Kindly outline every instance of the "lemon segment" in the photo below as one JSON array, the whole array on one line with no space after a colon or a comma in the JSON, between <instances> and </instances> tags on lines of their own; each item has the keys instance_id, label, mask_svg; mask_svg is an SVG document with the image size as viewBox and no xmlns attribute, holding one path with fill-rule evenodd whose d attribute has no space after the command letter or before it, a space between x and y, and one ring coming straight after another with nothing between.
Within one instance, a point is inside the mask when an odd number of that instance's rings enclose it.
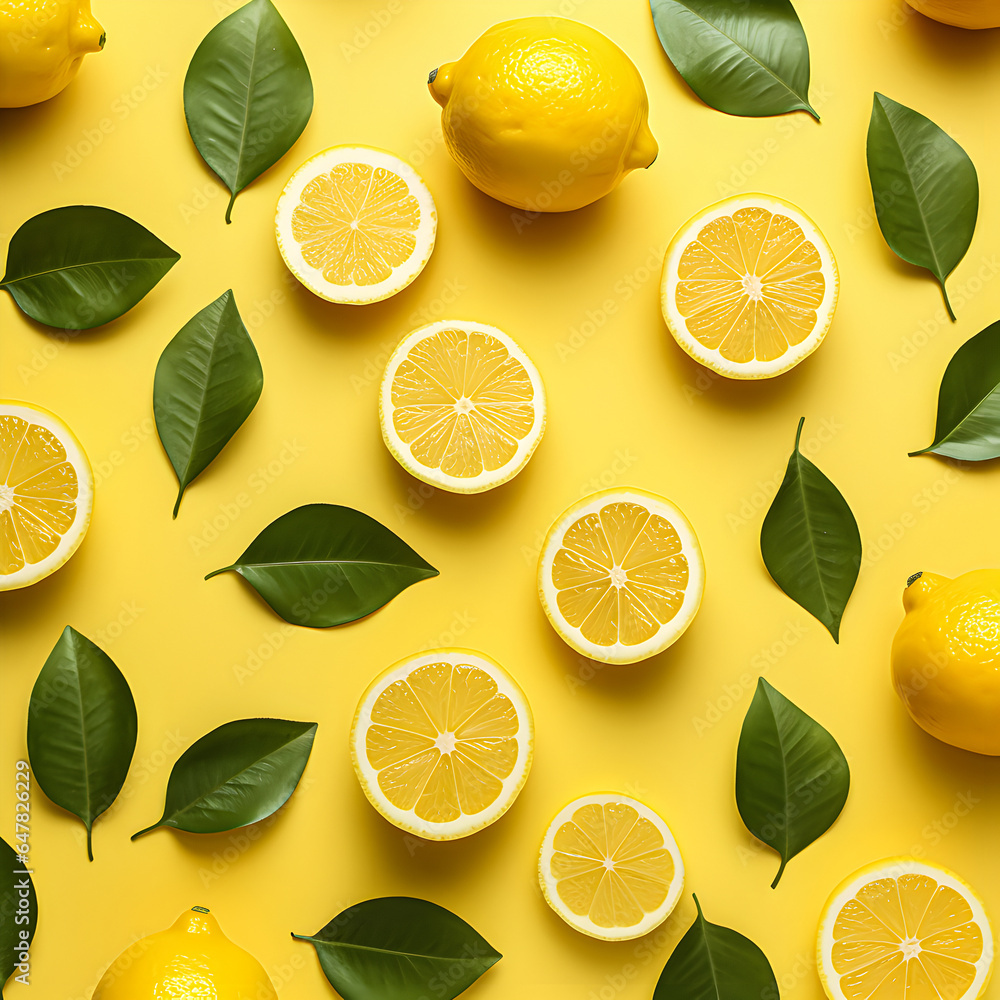
<instances>
[{"instance_id":1,"label":"lemon segment","mask_svg":"<svg viewBox=\"0 0 1000 1000\"><path fill-rule=\"evenodd\" d=\"M994 950L992 929L979 896L958 875L936 864L909 858L891 858L868 865L848 877L832 894L823 910L818 931L817 957L819 973L826 995L833 1000L971 1000L983 994L991 974Z\"/></svg>"},{"instance_id":2,"label":"lemon segment","mask_svg":"<svg viewBox=\"0 0 1000 1000\"><path fill-rule=\"evenodd\" d=\"M662 818L642 802L622 795L608 793L587 795L568 804L549 825L540 850L539 879L545 900L560 917L580 932L606 941L628 940L646 934L663 922L674 908L683 889L684 867L676 841Z\"/></svg>"},{"instance_id":3,"label":"lemon segment","mask_svg":"<svg viewBox=\"0 0 1000 1000\"><path fill-rule=\"evenodd\" d=\"M646 659L673 644L688 627L699 609L704 590L705 570L700 546L692 525L676 505L661 496L636 489L611 489L588 496L565 511L552 526L543 544L538 571L538 591L544 611L558 634L575 650L597 661L624 664Z\"/></svg>"},{"instance_id":4,"label":"lemon segment","mask_svg":"<svg viewBox=\"0 0 1000 1000\"><path fill-rule=\"evenodd\" d=\"M378 812L397 827L424 839L449 840L465 837L493 823L510 807L527 778L533 751L533 718L524 692L497 662L481 653L460 649L438 649L403 659L376 678L359 701L350 736L352 762L364 792Z\"/></svg>"},{"instance_id":5,"label":"lemon segment","mask_svg":"<svg viewBox=\"0 0 1000 1000\"><path fill-rule=\"evenodd\" d=\"M437 214L433 198L425 183L411 166L390 153L370 146L335 146L313 156L298 168L286 185L278 201L275 221L278 247L290 271L306 288L327 301L349 304L366 304L393 296L413 281L430 259L436 236Z\"/></svg>"},{"instance_id":6,"label":"lemon segment","mask_svg":"<svg viewBox=\"0 0 1000 1000\"><path fill-rule=\"evenodd\" d=\"M390 452L410 474L435 487L459 493L480 493L507 482L524 467L540 440L545 426L546 399L540 374L523 350L505 333L491 326L463 321L439 321L412 332L397 347L388 361L381 385L379 412L383 438Z\"/></svg>"},{"instance_id":7,"label":"lemon segment","mask_svg":"<svg viewBox=\"0 0 1000 1000\"><path fill-rule=\"evenodd\" d=\"M82 541L90 522L94 491L93 473L84 450L68 426L57 416L37 406L0 399L0 591L17 589L32 585L55 572L72 556Z\"/></svg>"},{"instance_id":8,"label":"lemon segment","mask_svg":"<svg viewBox=\"0 0 1000 1000\"><path fill-rule=\"evenodd\" d=\"M833 251L816 225L798 208L783 200L763 194L746 194L724 200L695 215L674 235L665 255L661 283L661 308L669 330L680 346L695 360L725 376L737 379L769 378L793 368L819 346L832 323L839 292L839 278Z\"/></svg>"}]
</instances>

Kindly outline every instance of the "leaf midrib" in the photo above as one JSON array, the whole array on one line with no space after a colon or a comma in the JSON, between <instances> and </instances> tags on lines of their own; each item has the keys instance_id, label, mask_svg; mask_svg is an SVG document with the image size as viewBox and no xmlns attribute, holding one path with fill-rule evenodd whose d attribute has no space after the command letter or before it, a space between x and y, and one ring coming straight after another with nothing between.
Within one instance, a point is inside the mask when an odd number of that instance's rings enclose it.
<instances>
[{"instance_id":1,"label":"leaf midrib","mask_svg":"<svg viewBox=\"0 0 1000 1000\"><path fill-rule=\"evenodd\" d=\"M240 132L240 141L233 181L234 185L233 193L234 197L243 187L240 183L240 173L242 165L252 95L254 88L254 69L258 52L261 27L261 22L258 17L254 27L253 49L248 74L243 123Z\"/></svg>"},{"instance_id":2,"label":"leaf midrib","mask_svg":"<svg viewBox=\"0 0 1000 1000\"><path fill-rule=\"evenodd\" d=\"M797 487L799 491L807 532L808 542L822 597L828 614L833 615L833 611L827 591L814 539L814 533L807 500L802 471L802 457L796 440L795 453Z\"/></svg>"},{"instance_id":3,"label":"leaf midrib","mask_svg":"<svg viewBox=\"0 0 1000 1000\"><path fill-rule=\"evenodd\" d=\"M876 98L888 128L904 166L907 178L924 232L928 248L931 253L935 267L934 274L943 283L946 277L942 270L942 266L938 256L936 248L930 232L922 203L915 186L910 166L891 120L882 101Z\"/></svg>"},{"instance_id":4,"label":"leaf midrib","mask_svg":"<svg viewBox=\"0 0 1000 1000\"><path fill-rule=\"evenodd\" d=\"M464 956L438 956L409 952L388 948L383 948L338 941L329 941L313 936L298 936L300 940L305 940L317 946L321 945L325 947L336 947L374 952L380 954L397 955L409 958L420 958L428 961L443 962L465 962L471 964L474 960Z\"/></svg>"},{"instance_id":5,"label":"leaf midrib","mask_svg":"<svg viewBox=\"0 0 1000 1000\"><path fill-rule=\"evenodd\" d=\"M172 258L176 261L180 257L172 250L170 256L165 255L157 257L136 257L96 260L62 266L15 277L0 282L0 288L48 275L76 269L109 264L127 264L131 263L164 261Z\"/></svg>"},{"instance_id":6,"label":"leaf midrib","mask_svg":"<svg viewBox=\"0 0 1000 1000\"><path fill-rule=\"evenodd\" d=\"M422 567L407 563L399 563L370 560L331 559L327 560L295 560L255 563L238 562L228 569L257 569L278 568L298 566L356 565L375 566L414 569L422 569Z\"/></svg>"},{"instance_id":7,"label":"leaf midrib","mask_svg":"<svg viewBox=\"0 0 1000 1000\"><path fill-rule=\"evenodd\" d=\"M217 785L207 791L200 793L198 797L179 810L174 810L170 815L170 819L175 819L187 813L210 796L214 794L237 778L251 770L265 760L290 747L304 737L314 727L310 727L286 742L269 751L246 766L234 772ZM168 822L166 813L162 822Z\"/></svg>"},{"instance_id":8,"label":"leaf midrib","mask_svg":"<svg viewBox=\"0 0 1000 1000\"><path fill-rule=\"evenodd\" d=\"M990 390L986 392L972 408L955 424L953 428L931 445L929 450L953 440L958 431L964 426L967 421L971 419L989 398L996 394L1000 393L1000 381L998 381Z\"/></svg>"},{"instance_id":9,"label":"leaf midrib","mask_svg":"<svg viewBox=\"0 0 1000 1000\"><path fill-rule=\"evenodd\" d=\"M796 91L783 79L738 41L718 26L690 7L682 0L672 0L687 10L728 40L784 88L788 93L796 98L810 110L812 110L807 97L800 94Z\"/></svg>"}]
</instances>

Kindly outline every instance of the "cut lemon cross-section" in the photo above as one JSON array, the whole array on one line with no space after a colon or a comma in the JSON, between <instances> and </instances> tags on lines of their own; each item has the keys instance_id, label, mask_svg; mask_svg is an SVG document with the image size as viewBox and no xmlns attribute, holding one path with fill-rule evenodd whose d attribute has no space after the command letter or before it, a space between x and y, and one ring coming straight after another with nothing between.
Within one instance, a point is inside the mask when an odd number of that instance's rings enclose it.
<instances>
[{"instance_id":1,"label":"cut lemon cross-section","mask_svg":"<svg viewBox=\"0 0 1000 1000\"><path fill-rule=\"evenodd\" d=\"M695 531L685 515L670 500L639 489L610 489L588 496L565 511L551 528L542 546L537 583L542 607L556 631L574 649L592 659L618 664L632 663L652 656L674 643L692 622L702 600L705 575L703 558Z\"/></svg>"},{"instance_id":2,"label":"cut lemon cross-section","mask_svg":"<svg viewBox=\"0 0 1000 1000\"><path fill-rule=\"evenodd\" d=\"M333 302L353 304L373 303L396 294L409 284L425 266L434 247L437 219L435 204L427 186L411 166L388 152L365 146L336 146L315 155L296 170L279 197L276 215L277 246L292 274L316 295Z\"/></svg>"},{"instance_id":3,"label":"cut lemon cross-section","mask_svg":"<svg viewBox=\"0 0 1000 1000\"><path fill-rule=\"evenodd\" d=\"M508 481L525 466L543 434L546 413L544 388L539 373L524 351L505 333L493 327L466 321L439 321L412 332L396 348L388 362L380 388L380 418L383 437L391 453L410 474L436 487L460 493L480 493Z\"/></svg>"},{"instance_id":4,"label":"cut lemon cross-section","mask_svg":"<svg viewBox=\"0 0 1000 1000\"><path fill-rule=\"evenodd\" d=\"M460 649L437 649L401 660L374 680L359 702L350 737L353 764L364 792L378 812L397 827L428 840L450 840L467 836L493 823L509 808L526 780L533 753L533 719L527 699L515 681L495 661L481 653Z\"/></svg>"},{"instance_id":5,"label":"cut lemon cross-section","mask_svg":"<svg viewBox=\"0 0 1000 1000\"><path fill-rule=\"evenodd\" d=\"M677 342L693 359L725 376L739 380L773 377L795 366L818 347L832 323L838 296L839 278L833 251L818 228L800 209L780 199L762 194L745 194L721 201L693 217L674 236L665 255L661 285L661 306L666 323Z\"/></svg>"},{"instance_id":6,"label":"cut lemon cross-section","mask_svg":"<svg viewBox=\"0 0 1000 1000\"><path fill-rule=\"evenodd\" d=\"M827 996L835 1000L973 1000L984 992L992 970L994 943L991 927L979 896L959 876L935 864L908 858L893 858L871 864L854 873L835 890L825 907L819 924L817 958L820 976Z\"/></svg>"},{"instance_id":7,"label":"cut lemon cross-section","mask_svg":"<svg viewBox=\"0 0 1000 1000\"><path fill-rule=\"evenodd\" d=\"M571 802L556 816L545 835L540 852L539 879L546 901L565 921L582 933L604 940L627 940L646 934L663 922L675 907L683 887L684 867L678 847L665 821L642 802L617 794L591 794Z\"/></svg>"},{"instance_id":8,"label":"cut lemon cross-section","mask_svg":"<svg viewBox=\"0 0 1000 1000\"><path fill-rule=\"evenodd\" d=\"M57 416L39 407L15 401L0 400L0 591L22 588L35 583L55 572L73 555L86 533L91 517L94 487L92 470L84 450L70 429Z\"/></svg>"}]
</instances>

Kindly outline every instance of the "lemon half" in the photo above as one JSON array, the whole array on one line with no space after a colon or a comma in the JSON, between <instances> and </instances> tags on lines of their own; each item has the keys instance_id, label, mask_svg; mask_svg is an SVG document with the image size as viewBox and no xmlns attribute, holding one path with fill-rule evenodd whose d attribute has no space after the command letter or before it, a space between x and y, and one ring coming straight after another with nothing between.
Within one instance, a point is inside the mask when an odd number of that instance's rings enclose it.
<instances>
[{"instance_id":1,"label":"lemon half","mask_svg":"<svg viewBox=\"0 0 1000 1000\"><path fill-rule=\"evenodd\" d=\"M493 823L510 807L527 778L533 754L533 718L527 699L518 685L498 663L484 654L462 649L438 649L405 658L377 677L362 696L355 715L350 738L352 761L364 792L378 812L397 827L427 840L450 840L465 837Z\"/></svg>"},{"instance_id":2,"label":"lemon half","mask_svg":"<svg viewBox=\"0 0 1000 1000\"><path fill-rule=\"evenodd\" d=\"M16 401L0 400L0 591L27 587L49 576L65 564L82 542L90 523L94 492L93 473L84 449L71 430L59 417L40 407Z\"/></svg>"},{"instance_id":3,"label":"lemon half","mask_svg":"<svg viewBox=\"0 0 1000 1000\"><path fill-rule=\"evenodd\" d=\"M796 205L765 194L746 194L723 200L695 215L676 233L666 251L661 282L661 307L668 328L679 345L698 362L727 377L738 379L769 378L787 371L817 349L831 325L839 293L839 277L833 251L816 225Z\"/></svg>"},{"instance_id":4,"label":"lemon half","mask_svg":"<svg viewBox=\"0 0 1000 1000\"><path fill-rule=\"evenodd\" d=\"M538 369L510 336L494 327L466 321L439 321L412 332L397 346L386 366L380 390L380 421L384 441L392 454L409 473L433 486L459 493L478 493L506 483L524 467L542 437L546 412L545 392Z\"/></svg>"},{"instance_id":5,"label":"lemon half","mask_svg":"<svg viewBox=\"0 0 1000 1000\"><path fill-rule=\"evenodd\" d=\"M994 950L992 929L979 896L961 877L934 863L903 857L874 862L849 876L829 897L820 919L817 948L818 969L827 997L837 1000L973 1000L984 992L991 974Z\"/></svg>"},{"instance_id":6,"label":"lemon half","mask_svg":"<svg viewBox=\"0 0 1000 1000\"><path fill-rule=\"evenodd\" d=\"M590 495L569 508L554 522L543 544L538 571L538 591L544 611L558 634L575 650L595 660L621 664L632 663L657 654L677 640L690 625L702 601L705 578L704 560L694 528L680 509L668 499L639 489L610 489Z\"/></svg>"},{"instance_id":7,"label":"lemon half","mask_svg":"<svg viewBox=\"0 0 1000 1000\"><path fill-rule=\"evenodd\" d=\"M435 243L437 219L435 203L425 183L411 166L389 152L371 147L344 145L321 151L299 167L287 183L277 203L276 228L278 247L289 269L300 282L321 298L340 303L364 305L395 295L413 281L429 260Z\"/></svg>"},{"instance_id":8,"label":"lemon half","mask_svg":"<svg viewBox=\"0 0 1000 1000\"><path fill-rule=\"evenodd\" d=\"M544 838L539 858L539 879L545 899L555 912L579 932L604 940L628 940L650 932L671 914L683 889L684 867L676 841L664 820L649 807L632 798L613 793L589 794L570 803L553 819Z\"/></svg>"}]
</instances>

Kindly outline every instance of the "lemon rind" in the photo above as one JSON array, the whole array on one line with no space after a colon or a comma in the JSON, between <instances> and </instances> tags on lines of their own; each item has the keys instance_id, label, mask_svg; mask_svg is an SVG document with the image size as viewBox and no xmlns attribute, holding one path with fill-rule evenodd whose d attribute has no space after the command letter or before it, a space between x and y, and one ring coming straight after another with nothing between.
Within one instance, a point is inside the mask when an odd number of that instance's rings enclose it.
<instances>
[{"instance_id":1,"label":"lemon rind","mask_svg":"<svg viewBox=\"0 0 1000 1000\"><path fill-rule=\"evenodd\" d=\"M392 153L376 147L357 144L335 145L316 153L299 166L286 183L277 202L275 214L275 228L278 247L285 264L298 281L321 299L339 304L362 305L382 301L400 292L416 279L429 261L436 241L437 211L433 196L423 179L413 167ZM304 260L299 246L290 234L291 218L304 186L321 172L343 162L361 162L392 171L403 179L420 206L420 223L416 232L417 244L410 258L394 270L390 276L377 284L362 286L356 284L338 285L328 281L319 270Z\"/></svg>"},{"instance_id":2,"label":"lemon rind","mask_svg":"<svg viewBox=\"0 0 1000 1000\"><path fill-rule=\"evenodd\" d=\"M384 819L405 832L425 840L450 841L467 837L491 825L503 816L513 804L527 780L533 759L534 739L534 720L527 697L514 679L496 660L482 652L458 647L444 647L404 657L379 674L369 685L359 701L352 724L349 739L352 763L360 784L368 800ZM371 707L388 684L407 675L416 667L439 662L474 665L484 668L496 680L499 690L509 698L519 714L518 756L510 775L503 782L503 790L486 810L444 823L430 823L416 817L414 810L402 810L390 803L379 790L376 771L370 764L364 751L364 740L371 721Z\"/></svg>"},{"instance_id":3,"label":"lemon rind","mask_svg":"<svg viewBox=\"0 0 1000 1000\"><path fill-rule=\"evenodd\" d=\"M537 586L542 607L552 627L571 648L591 659L611 664L626 665L647 659L663 651L679 639L690 626L701 606L705 584L705 569L703 553L693 525L676 504L664 497L638 488L627 487L606 489L586 496L563 511L550 528L543 543L538 565ZM556 589L552 582L551 567L562 538L569 524L585 514L598 511L611 497L627 502L636 502L667 518L678 532L682 545L682 552L688 558L689 578L683 602L676 615L651 638L640 644L629 645L618 642L609 646L602 646L585 638L580 629L569 624L558 609Z\"/></svg>"},{"instance_id":4,"label":"lemon rind","mask_svg":"<svg viewBox=\"0 0 1000 1000\"><path fill-rule=\"evenodd\" d=\"M547 903L553 911L578 932L602 941L627 941L646 935L665 921L675 908L683 891L685 870L679 847L666 821L646 804L623 794L606 792L583 795L566 805L551 821L543 839L539 853L538 872L540 888ZM671 855L675 868L674 877L664 903L634 926L616 930L597 925L588 917L582 917L569 911L559 898L555 880L550 871L554 837L560 826L569 820L580 807L586 804L604 804L610 802L629 804L657 827L664 839L664 847Z\"/></svg>"},{"instance_id":5,"label":"lemon rind","mask_svg":"<svg viewBox=\"0 0 1000 1000\"><path fill-rule=\"evenodd\" d=\"M507 483L523 470L540 442L545 429L547 417L546 393L540 372L520 345L508 334L492 326L471 321L454 319L436 321L412 331L395 348L386 365L379 391L379 418L383 440L396 461L414 477L436 488L459 494L473 494L485 492ZM528 434L518 442L517 451L510 461L497 470L484 471L475 477L456 477L426 466L415 458L410 447L396 433L392 423L392 383L399 366L416 343L443 330L449 329L488 334L501 341L512 356L521 363L528 375L534 390L534 421Z\"/></svg>"},{"instance_id":6,"label":"lemon rind","mask_svg":"<svg viewBox=\"0 0 1000 1000\"><path fill-rule=\"evenodd\" d=\"M680 347L697 362L726 377L741 380L756 380L774 377L790 370L814 352L824 340L833 321L839 296L839 272L832 248L815 222L798 207L782 199L762 193L747 193L726 198L693 215L673 236L664 257L660 287L661 310L668 329ZM825 284L824 297L817 311L817 325L809 336L780 357L770 362L754 361L741 364L728 360L717 350L708 349L688 333L685 320L676 307L677 266L682 252L707 223L745 207L762 207L772 212L786 215L798 224L820 253Z\"/></svg>"},{"instance_id":7,"label":"lemon rind","mask_svg":"<svg viewBox=\"0 0 1000 1000\"><path fill-rule=\"evenodd\" d=\"M36 563L27 563L14 573L0 576L0 592L22 589L39 582L59 570L76 552L87 533L92 517L95 487L92 468L84 448L74 433L60 417L45 408L15 400L0 400L0 414L17 416L29 422L45 427L61 441L67 452L67 461L76 469L78 485L76 504L77 511L73 523L61 537L58 545L47 557Z\"/></svg>"}]
</instances>

